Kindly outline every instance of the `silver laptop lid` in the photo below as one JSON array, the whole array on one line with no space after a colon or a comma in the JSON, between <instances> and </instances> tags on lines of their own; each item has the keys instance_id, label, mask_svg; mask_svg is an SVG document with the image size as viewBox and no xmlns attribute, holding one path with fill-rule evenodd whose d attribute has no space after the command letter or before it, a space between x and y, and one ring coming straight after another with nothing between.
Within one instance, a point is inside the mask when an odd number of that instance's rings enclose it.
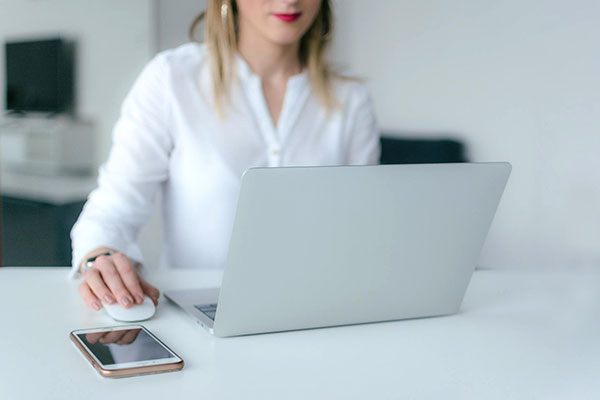
<instances>
[{"instance_id":1,"label":"silver laptop lid","mask_svg":"<svg viewBox=\"0 0 600 400\"><path fill-rule=\"evenodd\" d=\"M511 170L509 163L462 163L374 166L271 168L250 169L244 175L219 300L214 329L215 336L227 336L371 322L450 314L458 310Z\"/></svg>"}]
</instances>

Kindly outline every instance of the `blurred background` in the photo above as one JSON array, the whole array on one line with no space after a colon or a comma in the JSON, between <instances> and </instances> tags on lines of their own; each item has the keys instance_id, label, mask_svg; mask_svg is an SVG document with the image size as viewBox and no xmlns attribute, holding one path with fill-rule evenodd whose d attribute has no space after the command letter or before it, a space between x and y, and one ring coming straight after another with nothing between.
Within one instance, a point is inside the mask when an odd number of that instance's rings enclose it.
<instances>
[{"instance_id":1,"label":"blurred background","mask_svg":"<svg viewBox=\"0 0 600 400\"><path fill-rule=\"evenodd\" d=\"M335 0L336 25L330 61L341 70L363 78L369 87L383 134L393 138L430 141L449 138L461 144L469 161L510 161L513 172L478 264L488 268L513 268L600 267L600 31L600 2L593 0L465 1ZM186 42L189 25L206 3L200 0L0 0L0 89L0 107L6 114L0 121L0 191L2 195L3 265L67 265L70 261L68 232L89 191L94 187L96 169L107 158L111 143L111 130L118 117L121 104L137 75L155 53ZM37 61L35 47L46 44L46 50L73 67L69 74L73 80L61 102L36 112L14 113L17 97L12 97L6 77L9 69L13 77L24 71L19 65L40 65L51 56ZM157 213L140 234L140 242L149 266L158 265L160 250L159 217Z\"/></svg>"}]
</instances>

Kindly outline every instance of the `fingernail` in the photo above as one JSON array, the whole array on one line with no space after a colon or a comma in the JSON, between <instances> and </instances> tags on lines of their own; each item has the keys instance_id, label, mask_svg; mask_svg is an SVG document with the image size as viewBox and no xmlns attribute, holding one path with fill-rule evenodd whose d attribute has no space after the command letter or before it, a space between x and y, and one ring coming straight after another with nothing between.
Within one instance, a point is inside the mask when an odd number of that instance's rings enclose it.
<instances>
[{"instance_id":1,"label":"fingernail","mask_svg":"<svg viewBox=\"0 0 600 400\"><path fill-rule=\"evenodd\" d=\"M131 299L129 297L125 297L121 299L123 300L122 301L123 305L128 306L130 303L131 305Z\"/></svg>"},{"instance_id":2,"label":"fingernail","mask_svg":"<svg viewBox=\"0 0 600 400\"><path fill-rule=\"evenodd\" d=\"M98 302L94 302L92 305L93 309L97 311L100 310L101 307L99 303Z\"/></svg>"},{"instance_id":3,"label":"fingernail","mask_svg":"<svg viewBox=\"0 0 600 400\"><path fill-rule=\"evenodd\" d=\"M104 299L105 299L106 302L110 304L114 303L115 300L114 299L111 295L106 295Z\"/></svg>"},{"instance_id":4,"label":"fingernail","mask_svg":"<svg viewBox=\"0 0 600 400\"><path fill-rule=\"evenodd\" d=\"M136 300L138 304L142 304L144 300L141 296L137 295L136 298Z\"/></svg>"}]
</instances>

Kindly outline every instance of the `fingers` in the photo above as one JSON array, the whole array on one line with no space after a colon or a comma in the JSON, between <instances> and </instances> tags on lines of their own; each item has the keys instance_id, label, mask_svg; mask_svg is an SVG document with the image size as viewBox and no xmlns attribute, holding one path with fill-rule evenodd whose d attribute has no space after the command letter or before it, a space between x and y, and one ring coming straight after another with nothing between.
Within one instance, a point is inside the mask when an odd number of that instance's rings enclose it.
<instances>
[{"instance_id":1,"label":"fingers","mask_svg":"<svg viewBox=\"0 0 600 400\"><path fill-rule=\"evenodd\" d=\"M111 259L114 255L110 257L104 256L99 258L95 262L94 267L91 271L98 270L101 275L101 277L105 284L116 298L120 305L125 308L130 308L133 304L133 298L131 294L127 289L112 259ZM92 285L92 287L95 292L95 288Z\"/></svg>"},{"instance_id":2,"label":"fingers","mask_svg":"<svg viewBox=\"0 0 600 400\"><path fill-rule=\"evenodd\" d=\"M131 261L127 256L121 253L116 253L110 256L100 256L95 260L94 267L84 274L85 281L79 287L80 294L88 306L95 310L99 310L102 306L102 302L109 304L114 304L116 300L123 308L129 308L136 303L141 305L144 300L144 294L150 297L155 305L157 306L160 293L157 288L151 285L139 276Z\"/></svg>"},{"instance_id":3,"label":"fingers","mask_svg":"<svg viewBox=\"0 0 600 400\"><path fill-rule=\"evenodd\" d=\"M88 343L93 344L97 343L105 334L105 332L98 332L96 333L90 333L86 334L86 339Z\"/></svg>"},{"instance_id":4,"label":"fingers","mask_svg":"<svg viewBox=\"0 0 600 400\"><path fill-rule=\"evenodd\" d=\"M99 299L108 304L112 304L116 301L110 289L106 285L100 271L94 268L85 273L84 277L86 281L85 281L95 296Z\"/></svg>"},{"instance_id":5,"label":"fingers","mask_svg":"<svg viewBox=\"0 0 600 400\"><path fill-rule=\"evenodd\" d=\"M119 341L127 332L127 330L115 330L117 331L112 331L107 333L104 337L100 338L99 341L104 344L113 343L115 343Z\"/></svg>"},{"instance_id":6,"label":"fingers","mask_svg":"<svg viewBox=\"0 0 600 400\"><path fill-rule=\"evenodd\" d=\"M87 282L83 281L79 286L79 292L81 296L85 302L88 306L96 311L100 310L102 308L101 303L91 289Z\"/></svg>"},{"instance_id":7,"label":"fingers","mask_svg":"<svg viewBox=\"0 0 600 400\"><path fill-rule=\"evenodd\" d=\"M137 304L142 304L144 300L143 297L144 292L141 288L137 272L132 265L132 264L128 257L121 253L117 253L112 256L112 259L121 278L125 286L134 299Z\"/></svg>"},{"instance_id":8,"label":"fingers","mask_svg":"<svg viewBox=\"0 0 600 400\"><path fill-rule=\"evenodd\" d=\"M147 282L144 278L140 277L139 276L139 281L144 293L151 298L155 306L159 305L158 304L158 300L160 293L158 289Z\"/></svg>"},{"instance_id":9,"label":"fingers","mask_svg":"<svg viewBox=\"0 0 600 400\"><path fill-rule=\"evenodd\" d=\"M104 344L114 343L124 345L132 343L137 337L141 329L131 329L129 330L121 330L105 332L90 333L86 334L86 341L91 344L101 343Z\"/></svg>"},{"instance_id":10,"label":"fingers","mask_svg":"<svg viewBox=\"0 0 600 400\"><path fill-rule=\"evenodd\" d=\"M134 329L126 331L125 335L117 342L115 343L122 345L131 344L137 337L140 331L140 329Z\"/></svg>"}]
</instances>

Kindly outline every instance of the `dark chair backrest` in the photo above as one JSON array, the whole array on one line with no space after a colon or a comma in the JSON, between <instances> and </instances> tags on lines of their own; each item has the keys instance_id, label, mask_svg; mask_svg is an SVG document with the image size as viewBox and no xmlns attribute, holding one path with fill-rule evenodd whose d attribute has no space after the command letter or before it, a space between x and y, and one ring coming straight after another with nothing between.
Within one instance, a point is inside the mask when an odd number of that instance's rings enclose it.
<instances>
[{"instance_id":1,"label":"dark chair backrest","mask_svg":"<svg viewBox=\"0 0 600 400\"><path fill-rule=\"evenodd\" d=\"M466 149L464 143L458 140L449 138L428 139L420 138L393 136L384 134L381 137L381 150L380 164L387 164L433 163L467 162Z\"/></svg>"}]
</instances>

